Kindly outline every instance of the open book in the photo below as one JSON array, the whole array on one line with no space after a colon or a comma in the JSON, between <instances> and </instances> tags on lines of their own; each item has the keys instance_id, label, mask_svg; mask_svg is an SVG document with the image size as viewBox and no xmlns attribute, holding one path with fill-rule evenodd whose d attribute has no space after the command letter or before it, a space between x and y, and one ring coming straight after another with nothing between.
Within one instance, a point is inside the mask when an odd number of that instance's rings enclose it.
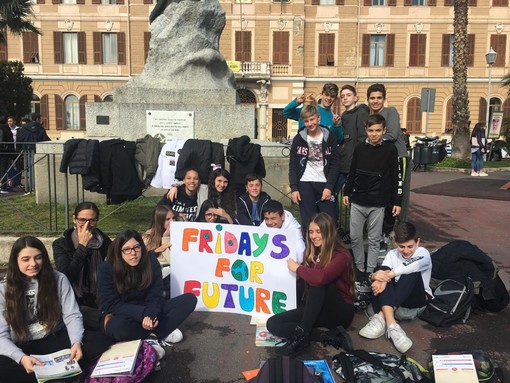
<instances>
[{"instance_id":1,"label":"open book","mask_svg":"<svg viewBox=\"0 0 510 383\"><path fill-rule=\"evenodd\" d=\"M263 347L282 347L285 343L285 339L275 336L268 331L265 324L257 324L256 329L256 337L255 342L256 346Z\"/></svg>"},{"instance_id":2,"label":"open book","mask_svg":"<svg viewBox=\"0 0 510 383\"><path fill-rule=\"evenodd\" d=\"M117 343L113 345L106 351L102 354L91 375L92 378L103 377L128 376L133 375L133 374L139 349L142 341L140 339L131 341Z\"/></svg>"},{"instance_id":3,"label":"open book","mask_svg":"<svg viewBox=\"0 0 510 383\"><path fill-rule=\"evenodd\" d=\"M65 349L51 354L41 355L30 355L45 364L42 366L34 366L34 371L38 382L41 383L45 382L49 380L66 378L78 375L82 372L80 366L76 360L70 360L71 350L69 349Z\"/></svg>"}]
</instances>

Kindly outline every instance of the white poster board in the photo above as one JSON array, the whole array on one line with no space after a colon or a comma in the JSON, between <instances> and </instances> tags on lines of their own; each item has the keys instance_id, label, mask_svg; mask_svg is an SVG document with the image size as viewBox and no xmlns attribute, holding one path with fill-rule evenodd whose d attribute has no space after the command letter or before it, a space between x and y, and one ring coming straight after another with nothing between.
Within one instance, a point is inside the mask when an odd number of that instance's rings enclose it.
<instances>
[{"instance_id":1,"label":"white poster board","mask_svg":"<svg viewBox=\"0 0 510 383\"><path fill-rule=\"evenodd\" d=\"M503 118L503 112L494 112L492 115L491 122L488 128L487 134L487 138L492 139L496 139L500 137Z\"/></svg>"},{"instance_id":2,"label":"white poster board","mask_svg":"<svg viewBox=\"0 0 510 383\"><path fill-rule=\"evenodd\" d=\"M238 225L188 222L173 222L171 226L171 297L190 292L194 293L198 299L197 310L204 311L225 312L249 315L265 314L270 315L296 308L296 281L295 274L288 270L287 261L288 257L295 258L295 234L291 231L277 229Z\"/></svg>"},{"instance_id":3,"label":"white poster board","mask_svg":"<svg viewBox=\"0 0 510 383\"><path fill-rule=\"evenodd\" d=\"M165 111L147 110L146 115L147 133L159 139L164 142L181 139L190 139L194 138L194 112L190 111Z\"/></svg>"}]
</instances>

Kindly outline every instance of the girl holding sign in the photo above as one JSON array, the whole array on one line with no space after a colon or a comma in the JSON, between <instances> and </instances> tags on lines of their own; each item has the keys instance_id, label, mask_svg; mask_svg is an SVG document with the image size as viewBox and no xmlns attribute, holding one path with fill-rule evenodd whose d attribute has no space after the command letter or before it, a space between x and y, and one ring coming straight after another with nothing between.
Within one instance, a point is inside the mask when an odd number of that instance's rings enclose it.
<instances>
[{"instance_id":1,"label":"girl holding sign","mask_svg":"<svg viewBox=\"0 0 510 383\"><path fill-rule=\"evenodd\" d=\"M70 360L75 360L79 362L84 372L91 362L110 346L111 342L106 336L98 331L88 331L84 333L83 322L71 285L65 275L53 269L46 248L40 240L34 237L28 236L16 240L11 250L6 279L0 283L0 370L3 378L15 383L37 382L34 372L34 366L44 366L41 362L32 355L44 355L70 348Z\"/></svg>"},{"instance_id":2,"label":"girl holding sign","mask_svg":"<svg viewBox=\"0 0 510 383\"><path fill-rule=\"evenodd\" d=\"M307 293L300 305L295 309L277 314L268 319L267 328L274 335L288 339L283 348L283 353L287 355L294 355L308 348L311 341L321 341L325 346L329 344L347 350L352 350L352 342L345 330L351 323L354 315L353 299L354 295L354 269L351 255L342 245L337 236L336 226L331 216L325 213L318 213L313 216L308 225L307 245L305 251L305 260L302 266L292 259L288 259L288 268L307 283ZM319 327L329 328L326 332L319 330Z\"/></svg>"},{"instance_id":3,"label":"girl holding sign","mask_svg":"<svg viewBox=\"0 0 510 383\"><path fill-rule=\"evenodd\" d=\"M157 352L160 359L164 356L164 350L161 346L160 341L175 343L182 340L182 334L177 328L194 310L198 300L194 294L189 293L167 300L163 300L163 285L161 267L153 253L148 252L140 234L134 230L125 230L118 234L109 249L107 261L100 265L98 278L100 299L103 316L101 323L106 334L118 341L126 341L138 339L148 339Z\"/></svg>"}]
</instances>

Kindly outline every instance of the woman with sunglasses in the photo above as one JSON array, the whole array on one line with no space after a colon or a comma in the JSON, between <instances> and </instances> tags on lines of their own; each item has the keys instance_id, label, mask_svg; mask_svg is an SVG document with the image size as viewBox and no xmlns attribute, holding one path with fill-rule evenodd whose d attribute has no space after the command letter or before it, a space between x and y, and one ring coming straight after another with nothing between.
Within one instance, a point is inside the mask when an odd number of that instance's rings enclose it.
<instances>
[{"instance_id":1,"label":"woman with sunglasses","mask_svg":"<svg viewBox=\"0 0 510 383\"><path fill-rule=\"evenodd\" d=\"M118 341L125 341L139 339L147 339L156 350L160 359L164 356L164 350L161 346L160 341L175 343L173 332L194 310L198 300L195 295L191 293L184 294L168 300L163 300L163 284L160 264L155 256L148 253L141 236L136 230L127 229L118 234L109 249L107 260L100 266L98 275L99 295L103 317L101 323L106 334Z\"/></svg>"},{"instance_id":2,"label":"woman with sunglasses","mask_svg":"<svg viewBox=\"0 0 510 383\"><path fill-rule=\"evenodd\" d=\"M77 205L72 216L74 227L65 231L62 236L54 241L52 245L56 269L67 276L71 284L84 319L85 328L99 329L99 319L100 315L97 298L97 271L99 266L106 258L108 247L111 242L109 237L96 227L99 217L99 210L96 204L86 201Z\"/></svg>"}]
</instances>

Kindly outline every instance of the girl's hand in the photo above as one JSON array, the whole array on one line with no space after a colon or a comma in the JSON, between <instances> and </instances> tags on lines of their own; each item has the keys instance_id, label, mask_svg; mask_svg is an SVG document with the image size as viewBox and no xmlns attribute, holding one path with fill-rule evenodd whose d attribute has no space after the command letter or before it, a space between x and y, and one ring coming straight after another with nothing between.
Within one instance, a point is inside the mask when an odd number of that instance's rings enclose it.
<instances>
[{"instance_id":1,"label":"girl's hand","mask_svg":"<svg viewBox=\"0 0 510 383\"><path fill-rule=\"evenodd\" d=\"M174 200L177 196L177 187L174 186L170 188L167 194L167 199L173 202Z\"/></svg>"},{"instance_id":2,"label":"girl's hand","mask_svg":"<svg viewBox=\"0 0 510 383\"><path fill-rule=\"evenodd\" d=\"M81 343L79 342L77 342L73 344L71 348L71 352L69 361L71 361L74 359L77 361L81 360L83 356L81 345Z\"/></svg>"},{"instance_id":3,"label":"girl's hand","mask_svg":"<svg viewBox=\"0 0 510 383\"><path fill-rule=\"evenodd\" d=\"M20 363L24 368L27 373L29 374L34 372L33 367L34 365L43 366L45 365L37 359L33 357L28 355L25 355L21 358Z\"/></svg>"},{"instance_id":4,"label":"girl's hand","mask_svg":"<svg viewBox=\"0 0 510 383\"><path fill-rule=\"evenodd\" d=\"M170 248L173 245L169 242L164 244L163 244L159 247L154 250L157 253L161 253L165 251L165 250Z\"/></svg>"},{"instance_id":5,"label":"girl's hand","mask_svg":"<svg viewBox=\"0 0 510 383\"><path fill-rule=\"evenodd\" d=\"M344 196L342 199L342 201L345 206L349 206L350 203L349 198L348 196Z\"/></svg>"},{"instance_id":6,"label":"girl's hand","mask_svg":"<svg viewBox=\"0 0 510 383\"><path fill-rule=\"evenodd\" d=\"M86 247L89 242L92 238L93 236L92 231L90 227L90 222L88 221L82 226L77 226L76 231L77 229L78 243Z\"/></svg>"},{"instance_id":7,"label":"girl's hand","mask_svg":"<svg viewBox=\"0 0 510 383\"><path fill-rule=\"evenodd\" d=\"M148 316L147 316L143 318L142 323L142 327L147 330L152 330L157 327L158 323L159 323L157 319L154 320Z\"/></svg>"},{"instance_id":8,"label":"girl's hand","mask_svg":"<svg viewBox=\"0 0 510 383\"><path fill-rule=\"evenodd\" d=\"M296 272L297 269L300 265L294 259L290 258L287 261L289 271Z\"/></svg>"}]
</instances>

